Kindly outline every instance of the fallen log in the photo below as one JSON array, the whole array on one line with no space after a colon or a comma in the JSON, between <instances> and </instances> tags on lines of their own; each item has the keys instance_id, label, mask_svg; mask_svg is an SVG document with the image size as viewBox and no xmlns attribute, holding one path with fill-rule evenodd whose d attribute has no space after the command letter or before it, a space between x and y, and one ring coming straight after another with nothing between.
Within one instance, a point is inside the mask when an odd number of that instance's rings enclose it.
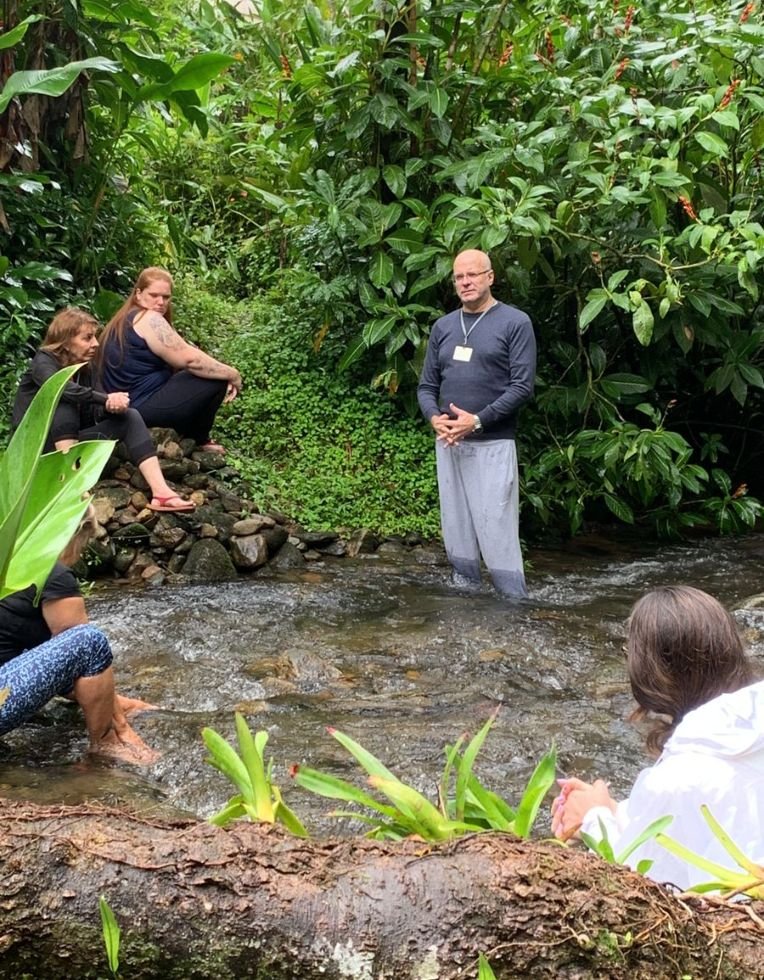
<instances>
[{"instance_id":1,"label":"fallen log","mask_svg":"<svg viewBox=\"0 0 764 980\"><path fill-rule=\"evenodd\" d=\"M5 801L0 809L0 977L93 978L107 976L97 900L104 894L121 926L120 975L124 980L216 980L251 977L261 980L448 980L475 976L478 953L487 954L497 978L574 978L760 978L764 956L763 904L745 909L695 898L678 900L660 886L582 852L548 843L529 843L498 832L474 835L436 846L413 840L391 844L360 839L300 840L275 827L238 823L223 829L201 822L156 821L94 806L48 807Z\"/></svg>"}]
</instances>

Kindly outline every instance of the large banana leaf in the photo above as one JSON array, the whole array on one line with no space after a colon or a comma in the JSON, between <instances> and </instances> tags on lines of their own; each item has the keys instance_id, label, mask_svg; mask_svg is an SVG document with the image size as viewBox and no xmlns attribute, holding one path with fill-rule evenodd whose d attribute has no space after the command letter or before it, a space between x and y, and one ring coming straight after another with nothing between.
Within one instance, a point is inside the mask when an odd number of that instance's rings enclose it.
<instances>
[{"instance_id":1,"label":"large banana leaf","mask_svg":"<svg viewBox=\"0 0 764 980\"><path fill-rule=\"evenodd\" d=\"M96 483L114 447L112 440L79 443L66 454L57 452L40 456L51 421L65 384L80 365L74 365L57 373L42 386L14 435L6 451L0 458L0 598L33 584L41 588L57 558L71 537L87 506L83 495Z\"/></svg>"},{"instance_id":2,"label":"large banana leaf","mask_svg":"<svg viewBox=\"0 0 764 980\"><path fill-rule=\"evenodd\" d=\"M58 97L68 90L83 71L92 71L97 70L113 73L120 70L119 64L103 57L94 57L85 60L73 62L62 67L46 70L24 70L13 73L7 80L0 94L0 113L4 112L14 96L30 94L41 94L53 97Z\"/></svg>"}]
</instances>

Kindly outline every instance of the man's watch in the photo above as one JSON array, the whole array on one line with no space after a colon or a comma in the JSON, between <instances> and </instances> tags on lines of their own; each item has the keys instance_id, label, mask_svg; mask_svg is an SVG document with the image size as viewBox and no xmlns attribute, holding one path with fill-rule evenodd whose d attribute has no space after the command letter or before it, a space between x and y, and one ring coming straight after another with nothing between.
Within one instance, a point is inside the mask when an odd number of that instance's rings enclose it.
<instances>
[{"instance_id":1,"label":"man's watch","mask_svg":"<svg viewBox=\"0 0 764 980\"><path fill-rule=\"evenodd\" d=\"M479 433L483 431L483 426L481 421L479 415L476 414L473 416L474 420L474 427L473 432Z\"/></svg>"}]
</instances>

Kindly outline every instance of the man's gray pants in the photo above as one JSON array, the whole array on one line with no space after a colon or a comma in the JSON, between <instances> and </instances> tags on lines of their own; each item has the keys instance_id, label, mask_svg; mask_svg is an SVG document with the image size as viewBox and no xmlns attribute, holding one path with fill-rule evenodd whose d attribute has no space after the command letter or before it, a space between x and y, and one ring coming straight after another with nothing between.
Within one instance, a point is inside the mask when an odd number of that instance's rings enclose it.
<instances>
[{"instance_id":1,"label":"man's gray pants","mask_svg":"<svg viewBox=\"0 0 764 980\"><path fill-rule=\"evenodd\" d=\"M436 456L443 538L448 558L455 572L469 581L481 582L480 559L481 553L497 591L512 597L527 597L519 537L519 493L516 449L514 439L478 441L462 441L450 447L441 441L436 442Z\"/></svg>"}]
</instances>

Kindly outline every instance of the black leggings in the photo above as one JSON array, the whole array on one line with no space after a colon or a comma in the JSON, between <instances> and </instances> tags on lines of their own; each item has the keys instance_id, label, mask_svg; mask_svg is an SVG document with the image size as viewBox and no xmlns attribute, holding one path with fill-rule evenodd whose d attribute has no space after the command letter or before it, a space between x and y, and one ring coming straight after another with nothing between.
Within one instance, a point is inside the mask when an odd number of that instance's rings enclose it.
<instances>
[{"instance_id":1,"label":"black leggings","mask_svg":"<svg viewBox=\"0 0 764 980\"><path fill-rule=\"evenodd\" d=\"M122 413L105 413L100 420L95 421L91 412L82 412L79 405L71 403L60 403L56 410L44 452L54 451L56 441L71 439L79 441L107 439L114 439L124 444L131 462L136 466L157 453L144 420L136 409L129 409ZM100 416L102 410L96 409L96 413Z\"/></svg>"},{"instance_id":2,"label":"black leggings","mask_svg":"<svg viewBox=\"0 0 764 980\"><path fill-rule=\"evenodd\" d=\"M181 435L193 438L200 446L210 441L210 433L217 412L225 397L227 389L227 381L200 378L186 370L175 372L165 385L140 404L137 409L149 427L168 427L174 429Z\"/></svg>"}]
</instances>

